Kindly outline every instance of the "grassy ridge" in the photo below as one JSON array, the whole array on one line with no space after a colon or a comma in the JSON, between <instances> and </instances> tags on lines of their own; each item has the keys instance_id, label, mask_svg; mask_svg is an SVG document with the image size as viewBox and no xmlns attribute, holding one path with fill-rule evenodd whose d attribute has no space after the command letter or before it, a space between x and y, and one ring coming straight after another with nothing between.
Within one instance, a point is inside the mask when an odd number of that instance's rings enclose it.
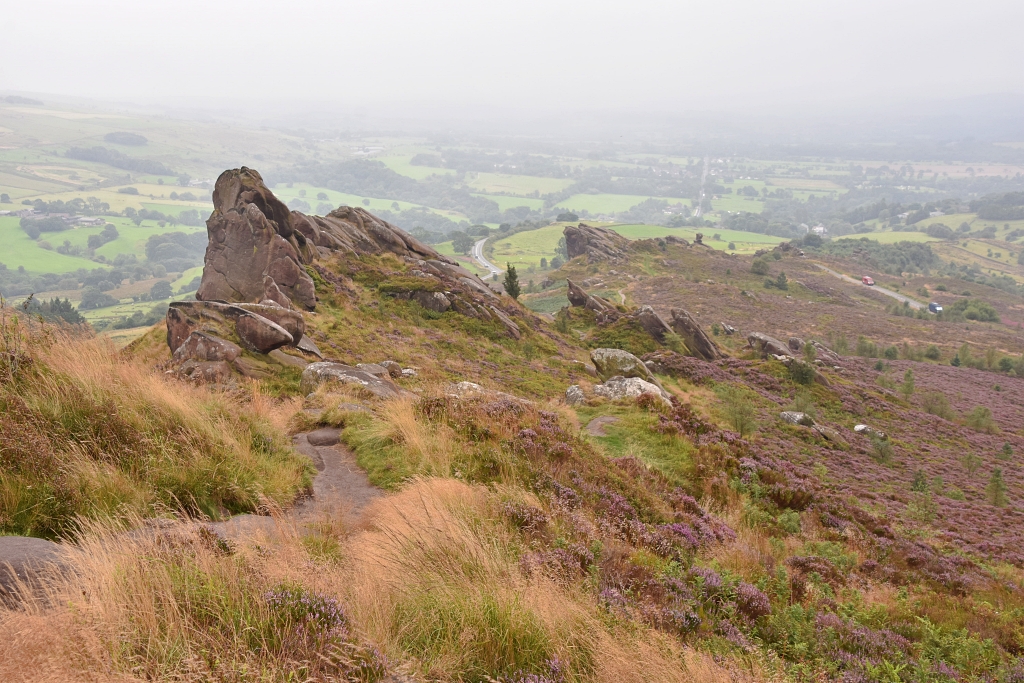
<instances>
[{"instance_id":1,"label":"grassy ridge","mask_svg":"<svg viewBox=\"0 0 1024 683\"><path fill-rule=\"evenodd\" d=\"M75 340L44 330L30 334L7 314L2 321L0 382L0 533L54 537L74 533L78 519L130 513L145 517L166 509L218 517L224 514L251 511L266 505L285 505L310 483L309 464L289 448L269 419L269 407L255 393L244 410L225 395L183 385L172 385L141 363L127 360L102 340Z\"/></svg>"}]
</instances>

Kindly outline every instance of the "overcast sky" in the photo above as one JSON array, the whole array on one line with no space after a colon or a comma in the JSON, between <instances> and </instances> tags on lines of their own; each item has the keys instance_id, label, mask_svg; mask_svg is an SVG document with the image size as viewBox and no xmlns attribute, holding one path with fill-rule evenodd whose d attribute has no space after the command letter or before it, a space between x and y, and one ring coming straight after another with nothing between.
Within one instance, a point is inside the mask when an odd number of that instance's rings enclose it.
<instances>
[{"instance_id":1,"label":"overcast sky","mask_svg":"<svg viewBox=\"0 0 1024 683\"><path fill-rule=\"evenodd\" d=\"M514 102L526 107L650 108L668 111L807 106L827 108L855 103L875 106L994 93L1024 93L1024 3L1019 0L956 2L945 0L864 0L845 2L819 0L660 2L645 0L480 0L357 2L234 0L160 2L151 0L9 0L0 9L0 90L136 100L250 100L417 105L489 106Z\"/></svg>"}]
</instances>

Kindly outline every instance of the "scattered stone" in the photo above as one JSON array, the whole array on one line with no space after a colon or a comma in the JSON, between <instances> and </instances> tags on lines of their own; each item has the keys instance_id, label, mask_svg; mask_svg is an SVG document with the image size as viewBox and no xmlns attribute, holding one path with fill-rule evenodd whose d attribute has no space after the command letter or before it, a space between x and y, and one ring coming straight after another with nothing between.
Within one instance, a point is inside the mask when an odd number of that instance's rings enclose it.
<instances>
[{"instance_id":1,"label":"scattered stone","mask_svg":"<svg viewBox=\"0 0 1024 683\"><path fill-rule=\"evenodd\" d=\"M401 365L394 361L390 360L380 361L379 365L385 368L392 378L398 378L402 376L403 372Z\"/></svg>"},{"instance_id":2,"label":"scattered stone","mask_svg":"<svg viewBox=\"0 0 1024 683\"><path fill-rule=\"evenodd\" d=\"M307 433L306 437L310 445L317 446L331 446L339 443L341 429L332 427L325 427Z\"/></svg>"},{"instance_id":3,"label":"scattered stone","mask_svg":"<svg viewBox=\"0 0 1024 683\"><path fill-rule=\"evenodd\" d=\"M644 394L649 394L657 396L668 405L670 405L661 388L657 385L637 377L628 377L616 376L610 378L605 383L594 386L594 393L612 400L617 400L625 398L634 398Z\"/></svg>"},{"instance_id":4,"label":"scattered stone","mask_svg":"<svg viewBox=\"0 0 1024 683\"><path fill-rule=\"evenodd\" d=\"M489 306L490 310L505 327L510 337L519 340L521 337L521 331L517 324L505 313L496 307L492 305Z\"/></svg>"},{"instance_id":5,"label":"scattered stone","mask_svg":"<svg viewBox=\"0 0 1024 683\"><path fill-rule=\"evenodd\" d=\"M675 308L670 310L671 318L671 328L683 339L691 353L705 360L712 361L725 357L719 347L704 331L694 318L686 310Z\"/></svg>"},{"instance_id":6,"label":"scattered stone","mask_svg":"<svg viewBox=\"0 0 1024 683\"><path fill-rule=\"evenodd\" d=\"M585 396L582 388L578 385L570 385L565 392L565 400L568 405L573 406L582 405L585 401Z\"/></svg>"},{"instance_id":7,"label":"scattered stone","mask_svg":"<svg viewBox=\"0 0 1024 683\"><path fill-rule=\"evenodd\" d=\"M888 436L884 433L869 426L864 424L859 424L854 427L855 433L861 434L870 438L876 438L882 440L887 440Z\"/></svg>"},{"instance_id":8,"label":"scattered stone","mask_svg":"<svg viewBox=\"0 0 1024 683\"><path fill-rule=\"evenodd\" d=\"M378 398L385 399L397 397L403 393L389 378L379 377L352 366L331 362L316 362L308 365L303 371L299 390L304 394L313 393L317 387L324 383L335 382L343 384L353 384L361 386Z\"/></svg>"},{"instance_id":9,"label":"scattered stone","mask_svg":"<svg viewBox=\"0 0 1024 683\"><path fill-rule=\"evenodd\" d=\"M723 322L720 323L723 330L726 335L730 336L736 333L737 329Z\"/></svg>"},{"instance_id":10,"label":"scattered stone","mask_svg":"<svg viewBox=\"0 0 1024 683\"><path fill-rule=\"evenodd\" d=\"M626 377L636 377L652 383L657 382L652 373L642 361L634 355L620 349L600 348L591 351L591 359L600 378L604 380L617 376Z\"/></svg>"},{"instance_id":11,"label":"scattered stone","mask_svg":"<svg viewBox=\"0 0 1024 683\"><path fill-rule=\"evenodd\" d=\"M811 416L805 413L796 411L785 411L780 414L780 418L785 422L795 425L799 425L811 427L815 425L815 422Z\"/></svg>"},{"instance_id":12,"label":"scattered stone","mask_svg":"<svg viewBox=\"0 0 1024 683\"><path fill-rule=\"evenodd\" d=\"M791 351L795 353L801 352L806 343L803 340L797 337L791 337L788 341L788 346Z\"/></svg>"},{"instance_id":13,"label":"scattered stone","mask_svg":"<svg viewBox=\"0 0 1024 683\"><path fill-rule=\"evenodd\" d=\"M772 355L792 357L793 355L788 346L782 342L774 338L764 334L756 332L750 332L747 337L749 346L760 353L765 357Z\"/></svg>"},{"instance_id":14,"label":"scattered stone","mask_svg":"<svg viewBox=\"0 0 1024 683\"><path fill-rule=\"evenodd\" d=\"M570 360L569 363L570 370L580 370L590 376L597 377L597 371L592 365L576 360Z\"/></svg>"},{"instance_id":15,"label":"scattered stone","mask_svg":"<svg viewBox=\"0 0 1024 683\"><path fill-rule=\"evenodd\" d=\"M829 441L839 446L844 449L849 447L848 443L837 430L821 425L816 424L812 428L824 438Z\"/></svg>"},{"instance_id":16,"label":"scattered stone","mask_svg":"<svg viewBox=\"0 0 1024 683\"><path fill-rule=\"evenodd\" d=\"M406 368L401 370L401 378L412 378L417 376L416 370L410 368Z\"/></svg>"}]
</instances>

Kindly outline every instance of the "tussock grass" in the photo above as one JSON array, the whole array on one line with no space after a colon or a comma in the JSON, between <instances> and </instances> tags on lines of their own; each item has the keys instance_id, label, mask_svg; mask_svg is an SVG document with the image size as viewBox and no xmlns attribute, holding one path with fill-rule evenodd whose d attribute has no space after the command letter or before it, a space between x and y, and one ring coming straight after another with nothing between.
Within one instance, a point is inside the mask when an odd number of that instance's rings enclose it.
<instances>
[{"instance_id":1,"label":"tussock grass","mask_svg":"<svg viewBox=\"0 0 1024 683\"><path fill-rule=\"evenodd\" d=\"M145 517L161 510L177 510L214 517L285 504L310 483L310 466L289 448L276 426L273 407L256 386L233 396L168 380L99 339L76 340L57 333L33 336L20 367L0 383L0 532L49 537L72 535L78 517L93 518L130 512Z\"/></svg>"},{"instance_id":2,"label":"tussock grass","mask_svg":"<svg viewBox=\"0 0 1024 683\"><path fill-rule=\"evenodd\" d=\"M347 537L338 525L310 531L281 519L275 533L230 547L194 523L174 522L127 535L108 522L89 524L70 554L74 573L52 576L41 594L28 595L23 610L0 612L0 681L105 681L146 680L206 681L381 680L386 668L409 671L419 680L483 681L562 671L565 681L732 681L728 671L667 635L610 620L588 593L519 571L520 536L499 521L500 494L450 479L416 480L399 493L376 502L369 512L370 526ZM340 560L323 561L310 548L309 535L330 535L341 544Z\"/></svg>"}]
</instances>

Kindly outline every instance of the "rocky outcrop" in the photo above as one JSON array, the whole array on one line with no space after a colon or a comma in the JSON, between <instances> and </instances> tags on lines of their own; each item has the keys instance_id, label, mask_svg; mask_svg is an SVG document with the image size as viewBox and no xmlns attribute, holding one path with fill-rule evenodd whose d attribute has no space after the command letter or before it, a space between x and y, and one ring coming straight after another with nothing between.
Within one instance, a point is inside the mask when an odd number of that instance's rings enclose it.
<instances>
[{"instance_id":1,"label":"rocky outcrop","mask_svg":"<svg viewBox=\"0 0 1024 683\"><path fill-rule=\"evenodd\" d=\"M582 389L579 385L570 385L565 392L565 401L568 405L573 406L582 405L585 401L585 395Z\"/></svg>"},{"instance_id":2,"label":"rocky outcrop","mask_svg":"<svg viewBox=\"0 0 1024 683\"><path fill-rule=\"evenodd\" d=\"M354 385L361 387L376 398L385 399L397 397L405 392L391 381L388 371L380 366L376 366L383 372L377 373L371 372L366 369L333 362L317 362L307 366L303 371L300 383L300 391L304 394L312 393L321 385L327 383L334 383Z\"/></svg>"},{"instance_id":3,"label":"rocky outcrop","mask_svg":"<svg viewBox=\"0 0 1024 683\"><path fill-rule=\"evenodd\" d=\"M41 588L39 581L66 568L67 558L61 545L44 539L18 536L0 536L0 606L15 607L23 596L19 586L23 586L31 591Z\"/></svg>"},{"instance_id":4,"label":"rocky outcrop","mask_svg":"<svg viewBox=\"0 0 1024 683\"><path fill-rule=\"evenodd\" d=\"M652 337L660 343L664 343L667 335L671 334L673 330L665 320L655 312L653 308L645 305L640 307L634 315L637 321L644 330Z\"/></svg>"},{"instance_id":5,"label":"rocky outcrop","mask_svg":"<svg viewBox=\"0 0 1024 683\"><path fill-rule=\"evenodd\" d=\"M622 313L610 302L605 299L590 294L567 278L567 297L572 307L580 307L594 312L596 321L600 324L613 322L621 317Z\"/></svg>"},{"instance_id":6,"label":"rocky outcrop","mask_svg":"<svg viewBox=\"0 0 1024 683\"><path fill-rule=\"evenodd\" d=\"M267 188L258 172L244 167L224 172L218 179L213 192L214 210L207 222L209 241L202 280L195 298L206 301L215 300L257 303L266 300L273 301L286 308L294 306L311 310L315 307L315 287L303 264L311 262L314 252L305 237L293 229L290 210Z\"/></svg>"},{"instance_id":7,"label":"rocky outcrop","mask_svg":"<svg viewBox=\"0 0 1024 683\"><path fill-rule=\"evenodd\" d=\"M625 377L617 376L608 379L605 383L594 386L593 390L595 394L614 400L626 398L635 398L645 394L656 396L667 405L671 405L663 390L657 385L637 377Z\"/></svg>"},{"instance_id":8,"label":"rocky outcrop","mask_svg":"<svg viewBox=\"0 0 1024 683\"><path fill-rule=\"evenodd\" d=\"M670 324L672 329L681 337L691 353L704 360L711 361L719 359L724 356L717 344L711 339L692 316L684 309L673 308L670 312L671 316Z\"/></svg>"},{"instance_id":9,"label":"rocky outcrop","mask_svg":"<svg viewBox=\"0 0 1024 683\"><path fill-rule=\"evenodd\" d=\"M184 355L177 353L191 334L197 331L205 333L206 337L220 341L237 339L240 346L255 352L266 353L286 345L296 345L295 337L286 329L269 318L237 305L220 302L198 301L185 301L170 303L166 318L168 345L179 361ZM298 333L304 326L289 324ZM187 355L196 360L211 360L204 357Z\"/></svg>"},{"instance_id":10,"label":"rocky outcrop","mask_svg":"<svg viewBox=\"0 0 1024 683\"><path fill-rule=\"evenodd\" d=\"M779 340L764 334L756 332L750 332L747 337L748 345L763 356L771 355L791 357L794 356L787 344Z\"/></svg>"},{"instance_id":11,"label":"rocky outcrop","mask_svg":"<svg viewBox=\"0 0 1024 683\"><path fill-rule=\"evenodd\" d=\"M615 376L640 378L653 383L657 381L646 365L634 355L620 349L606 348L599 348L591 351L591 359L601 379L606 380Z\"/></svg>"},{"instance_id":12,"label":"rocky outcrop","mask_svg":"<svg viewBox=\"0 0 1024 683\"><path fill-rule=\"evenodd\" d=\"M179 347L173 353L174 360L183 362L190 359L198 361L224 361L231 362L237 359L241 354L241 348L236 344L197 330L190 333Z\"/></svg>"},{"instance_id":13,"label":"rocky outcrop","mask_svg":"<svg viewBox=\"0 0 1024 683\"><path fill-rule=\"evenodd\" d=\"M590 263L601 261L619 262L625 259L630 243L628 239L609 229L593 227L581 223L577 226L567 226L564 230L567 254L570 259L585 255Z\"/></svg>"}]
</instances>

